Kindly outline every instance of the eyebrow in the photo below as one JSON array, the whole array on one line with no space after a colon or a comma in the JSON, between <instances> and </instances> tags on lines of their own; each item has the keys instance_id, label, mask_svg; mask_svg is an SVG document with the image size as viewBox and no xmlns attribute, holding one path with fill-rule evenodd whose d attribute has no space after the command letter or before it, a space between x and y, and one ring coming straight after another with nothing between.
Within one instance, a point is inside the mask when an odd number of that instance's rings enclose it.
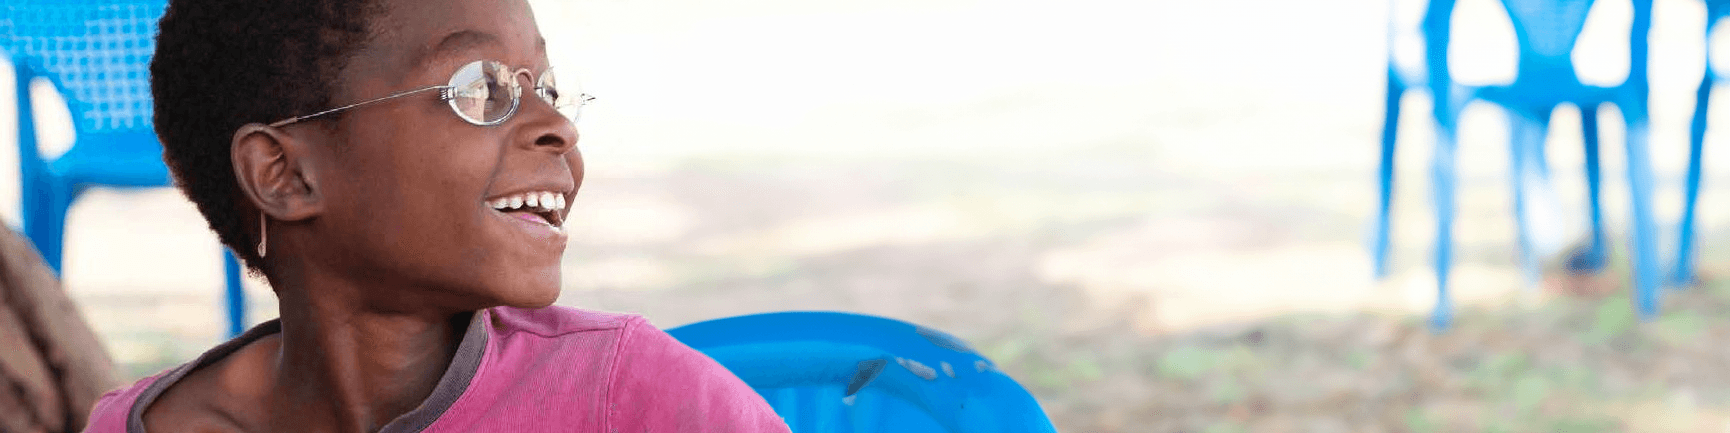
<instances>
[{"instance_id":1,"label":"eyebrow","mask_svg":"<svg viewBox=\"0 0 1730 433\"><path fill-rule=\"evenodd\" d=\"M430 49L422 52L416 64L423 64L442 54L466 50L485 45L501 45L500 39L493 34L474 30L460 30L449 34L444 37ZM546 40L540 36L536 36L537 49L544 54L546 47Z\"/></svg>"},{"instance_id":2,"label":"eyebrow","mask_svg":"<svg viewBox=\"0 0 1730 433\"><path fill-rule=\"evenodd\" d=\"M423 52L419 63L424 63L441 54L460 51L474 48L478 46L491 44L495 45L499 44L499 39L492 34L473 30L461 30L449 34L444 37L429 50Z\"/></svg>"}]
</instances>

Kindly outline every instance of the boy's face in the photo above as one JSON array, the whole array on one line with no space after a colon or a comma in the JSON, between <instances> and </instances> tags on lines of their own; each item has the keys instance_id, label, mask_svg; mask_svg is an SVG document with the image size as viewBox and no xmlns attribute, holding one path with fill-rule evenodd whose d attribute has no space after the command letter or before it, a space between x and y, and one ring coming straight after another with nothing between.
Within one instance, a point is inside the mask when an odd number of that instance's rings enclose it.
<instances>
[{"instance_id":1,"label":"boy's face","mask_svg":"<svg viewBox=\"0 0 1730 433\"><path fill-rule=\"evenodd\" d=\"M501 124L479 127L460 118L434 91L353 109L340 116L328 145L322 146L311 170L326 204L324 213L311 222L320 226L327 253L313 258L348 274L394 286L415 287L416 293L363 293L374 306L471 308L475 304L500 304L526 307L545 306L557 299L566 234L543 223L540 215L495 210L490 202L532 192L550 192L570 202L584 178L583 162L575 147L578 134L570 121L534 94L534 79L549 68L544 44L528 5L522 0L385 0L385 10L372 22L371 37L338 77L332 103L343 104L446 83L460 67L478 60L493 60L531 73L515 77L523 88L516 113ZM558 210L550 223L561 224L566 211Z\"/></svg>"}]
</instances>

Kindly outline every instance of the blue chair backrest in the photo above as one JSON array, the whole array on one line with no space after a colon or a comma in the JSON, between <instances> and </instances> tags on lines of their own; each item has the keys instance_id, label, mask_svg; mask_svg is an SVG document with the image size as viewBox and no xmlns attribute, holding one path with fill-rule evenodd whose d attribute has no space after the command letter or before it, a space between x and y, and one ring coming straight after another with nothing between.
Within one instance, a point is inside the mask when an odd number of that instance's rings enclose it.
<instances>
[{"instance_id":1,"label":"blue chair backrest","mask_svg":"<svg viewBox=\"0 0 1730 433\"><path fill-rule=\"evenodd\" d=\"M19 74L46 77L57 87L68 104L75 130L81 136L149 134L153 128L148 63L153 53L157 20L167 5L164 0L0 0L0 49L8 54ZM155 140L104 140L100 142L139 146L155 146Z\"/></svg>"},{"instance_id":2,"label":"blue chair backrest","mask_svg":"<svg viewBox=\"0 0 1730 433\"><path fill-rule=\"evenodd\" d=\"M1504 0L1503 4L1509 15L1522 49L1522 54L1535 54L1536 58L1522 58L1523 61L1550 61L1554 59L1568 59L1582 30L1593 1L1589 0Z\"/></svg>"},{"instance_id":3,"label":"blue chair backrest","mask_svg":"<svg viewBox=\"0 0 1730 433\"><path fill-rule=\"evenodd\" d=\"M887 318L835 312L786 312L718 319L667 330L682 342L711 356L760 392L797 433L832 432L1055 432L1036 400L1020 386L960 340L943 332Z\"/></svg>"},{"instance_id":4,"label":"blue chair backrest","mask_svg":"<svg viewBox=\"0 0 1730 433\"><path fill-rule=\"evenodd\" d=\"M1558 102L1582 97L1582 88L1571 56L1593 4L1593 0L1502 0L1513 27L1519 44L1519 60L1516 86L1524 88L1526 97L1546 110Z\"/></svg>"}]
</instances>

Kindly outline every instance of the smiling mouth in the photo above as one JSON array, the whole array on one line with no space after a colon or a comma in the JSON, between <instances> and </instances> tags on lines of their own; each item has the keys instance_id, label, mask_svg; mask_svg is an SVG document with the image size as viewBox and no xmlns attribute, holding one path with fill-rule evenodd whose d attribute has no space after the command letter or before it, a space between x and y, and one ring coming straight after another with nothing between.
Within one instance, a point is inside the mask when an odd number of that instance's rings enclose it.
<instances>
[{"instance_id":1,"label":"smiling mouth","mask_svg":"<svg viewBox=\"0 0 1730 433\"><path fill-rule=\"evenodd\" d=\"M533 223L541 224L556 232L562 232L562 225L567 204L564 195L560 193L547 191L532 191L491 199L487 201L489 207L510 217Z\"/></svg>"}]
</instances>

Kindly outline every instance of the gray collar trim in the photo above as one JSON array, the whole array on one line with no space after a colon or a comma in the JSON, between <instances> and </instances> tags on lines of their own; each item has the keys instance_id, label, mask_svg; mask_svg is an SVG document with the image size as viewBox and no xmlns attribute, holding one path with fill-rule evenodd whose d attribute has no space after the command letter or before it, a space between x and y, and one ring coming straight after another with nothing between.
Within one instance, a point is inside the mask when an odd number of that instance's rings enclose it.
<instances>
[{"instance_id":1,"label":"gray collar trim","mask_svg":"<svg viewBox=\"0 0 1730 433\"><path fill-rule=\"evenodd\" d=\"M453 358L431 395L416 408L385 425L379 433L409 433L422 431L446 412L463 394L478 372L488 341L490 314L485 310L479 310L473 315ZM181 365L160 378L141 392L129 410L126 429L128 433L146 433L142 417L145 410L170 387L192 371L206 366L233 353L246 345L267 336L281 332L280 320L274 319L258 325L239 336L209 350L191 362Z\"/></svg>"}]
</instances>

